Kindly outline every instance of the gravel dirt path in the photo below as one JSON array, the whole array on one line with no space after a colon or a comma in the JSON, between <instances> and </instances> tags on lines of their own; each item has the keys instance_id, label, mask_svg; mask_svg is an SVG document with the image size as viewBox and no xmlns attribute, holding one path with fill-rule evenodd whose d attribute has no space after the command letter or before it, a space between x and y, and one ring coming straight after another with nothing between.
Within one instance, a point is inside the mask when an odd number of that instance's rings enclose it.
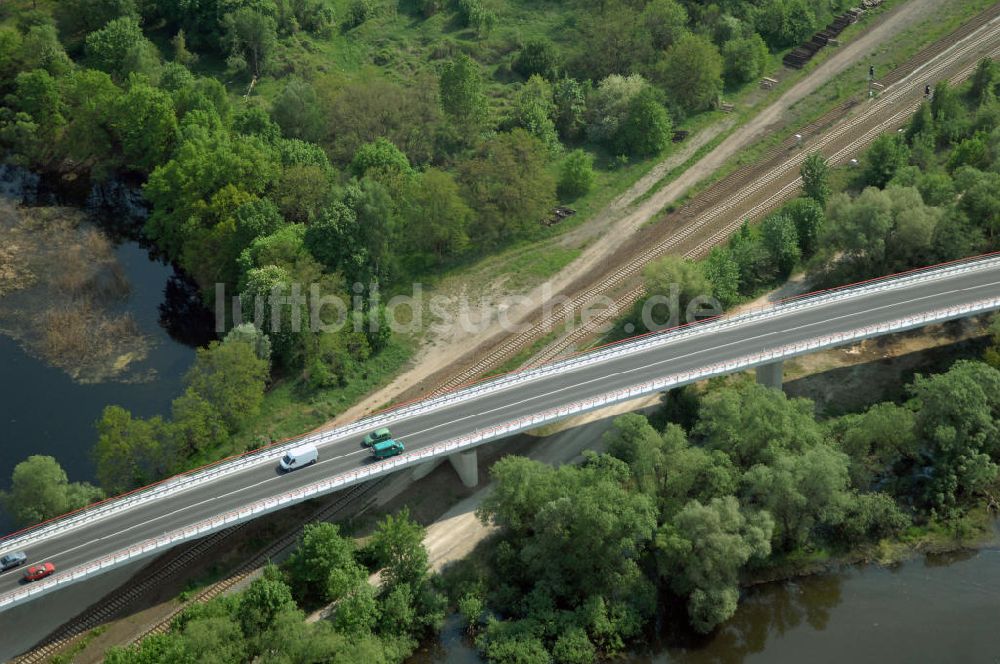
<instances>
[{"instance_id":1,"label":"gravel dirt path","mask_svg":"<svg viewBox=\"0 0 1000 664\"><path fill-rule=\"evenodd\" d=\"M782 129L785 116L791 108L844 70L868 56L893 36L926 18L938 5L939 0L911 0L881 17L862 35L838 51L808 76L793 86L776 101L731 134L677 178L637 204L632 205L657 184L664 174L682 164L703 145L728 128L725 120L692 137L691 146L665 160L592 219L569 233L568 237L592 241L578 258L543 285L513 297L508 294L481 295L490 316L501 310L509 321L524 321L537 311L538 304L568 290L577 282L609 262L622 245L667 205L672 202L764 134ZM476 333L465 332L455 325L432 336L418 351L409 368L387 385L340 414L329 425L334 426L360 418L393 401L409 399L435 387L434 380L463 362L473 361L484 352L482 341L502 333L499 323L495 322Z\"/></svg>"}]
</instances>

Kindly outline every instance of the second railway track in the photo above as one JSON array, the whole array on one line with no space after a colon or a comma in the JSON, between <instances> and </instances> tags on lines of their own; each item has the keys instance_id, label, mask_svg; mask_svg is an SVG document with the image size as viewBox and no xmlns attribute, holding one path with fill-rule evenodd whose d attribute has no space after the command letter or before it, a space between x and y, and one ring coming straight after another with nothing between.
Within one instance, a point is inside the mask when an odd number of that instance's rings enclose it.
<instances>
[{"instance_id":1,"label":"second railway track","mask_svg":"<svg viewBox=\"0 0 1000 664\"><path fill-rule=\"evenodd\" d=\"M758 219L797 191L798 177L786 182L788 173L797 167L806 154L787 155L796 145L792 138L769 149L754 166L737 169L699 194L673 216L675 233L642 251L592 285L578 291L565 305L538 320L525 332L507 337L467 368L438 382L435 392L443 392L470 382L499 366L550 333L556 323L576 314L584 305L599 296L620 292L606 311L557 340L530 359L529 366L541 365L571 350L601 326L628 309L642 295L641 287L625 288L648 262L673 251L690 258L699 258L737 229L744 219ZM882 79L887 92L866 109L810 146L810 151L830 146L840 137L862 125L873 124L860 135L827 156L834 163L842 163L887 127L901 125L920 101L908 103L901 110L898 105L906 90L897 86L916 74L931 81L973 50L997 38L995 23L1000 15L1000 3L996 3L947 37L929 46ZM242 524L171 552L140 572L135 581L117 590L56 631L32 650L12 660L17 664L32 664L48 660L84 633L115 618L145 594L246 526ZM294 543L301 531L296 527L237 568L232 575L201 590L192 601L205 601L222 593L248 578L257 568ZM342 493L303 522L328 519L366 499L384 480L359 485ZM815 137L859 105L855 99L844 103L800 130L804 137ZM183 605L146 627L129 642L166 630ZM948 77L952 80L962 80L972 72L973 64ZM747 212L734 218L726 216L732 211L748 204ZM991 58L1000 56L1000 47L989 49ZM683 246L688 239L695 243L690 247Z\"/></svg>"},{"instance_id":2,"label":"second railway track","mask_svg":"<svg viewBox=\"0 0 1000 664\"><path fill-rule=\"evenodd\" d=\"M188 546L178 548L145 568L134 581L114 591L78 616L58 629L30 651L12 660L12 664L34 664L47 661L85 633L116 618L150 591L184 569L230 537L250 525L245 523L211 535ZM275 556L295 543L301 532L301 528L293 528L239 566L227 578L211 584L201 590L192 598L192 602L206 601L225 592L246 579ZM354 510L388 480L384 478L355 486L335 495L334 499L318 509L301 523L306 523L331 519L349 508ZM182 604L147 626L128 642L133 643L151 634L165 632L172 621L188 604Z\"/></svg>"},{"instance_id":3,"label":"second railway track","mask_svg":"<svg viewBox=\"0 0 1000 664\"><path fill-rule=\"evenodd\" d=\"M627 260L533 322L527 330L506 336L471 365L441 383L436 392L443 392L471 382L495 369L552 332L560 321L575 320L579 312L599 297L612 297L613 302L608 308L535 354L524 366L538 366L559 357L633 304L642 292L635 288L619 293L651 261L671 253L697 259L723 241L746 219L757 220L797 191L798 168L807 155L806 150L796 150L795 139L789 139L772 149L755 166L739 169L714 184L680 210L660 222L667 234L634 254ZM860 102L869 106L811 143L808 150L824 152L833 163L843 163L894 123L899 126L913 111L922 99L908 100L915 92L908 79L939 80L958 63L1000 40L1000 6L998 2L947 38L927 48L886 78L890 85L878 99ZM805 136L815 135L860 103L849 101L807 126L801 133ZM976 66L972 64L946 77L953 81L964 80ZM991 58L999 55L995 47L985 51ZM735 210L747 210L742 214L732 216ZM931 61L919 61L926 55Z\"/></svg>"}]
</instances>

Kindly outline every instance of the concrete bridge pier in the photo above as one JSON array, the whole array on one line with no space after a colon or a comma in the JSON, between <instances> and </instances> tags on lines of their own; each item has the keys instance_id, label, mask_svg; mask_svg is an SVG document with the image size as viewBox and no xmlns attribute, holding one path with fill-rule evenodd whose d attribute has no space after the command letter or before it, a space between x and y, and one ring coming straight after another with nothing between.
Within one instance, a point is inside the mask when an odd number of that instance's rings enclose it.
<instances>
[{"instance_id":1,"label":"concrete bridge pier","mask_svg":"<svg viewBox=\"0 0 1000 664\"><path fill-rule=\"evenodd\" d=\"M471 488L478 485L478 460L476 448L451 455L447 458L459 476L464 486Z\"/></svg>"},{"instance_id":2,"label":"concrete bridge pier","mask_svg":"<svg viewBox=\"0 0 1000 664\"><path fill-rule=\"evenodd\" d=\"M771 363L757 366L755 370L757 383L771 388L782 389L783 377L783 360Z\"/></svg>"},{"instance_id":3,"label":"concrete bridge pier","mask_svg":"<svg viewBox=\"0 0 1000 664\"><path fill-rule=\"evenodd\" d=\"M447 459L459 476L464 486L472 488L478 485L478 461L476 449L474 449L450 455ZM437 458L414 467L411 472L411 476L414 481L419 480L427 476L443 462L445 458Z\"/></svg>"}]
</instances>

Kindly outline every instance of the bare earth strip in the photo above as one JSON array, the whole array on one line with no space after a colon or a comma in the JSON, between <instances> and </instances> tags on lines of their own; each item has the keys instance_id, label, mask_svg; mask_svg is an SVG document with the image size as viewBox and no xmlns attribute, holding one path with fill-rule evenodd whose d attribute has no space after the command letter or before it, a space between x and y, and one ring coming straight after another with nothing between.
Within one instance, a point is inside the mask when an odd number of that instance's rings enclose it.
<instances>
[{"instance_id":1,"label":"bare earth strip","mask_svg":"<svg viewBox=\"0 0 1000 664\"><path fill-rule=\"evenodd\" d=\"M662 207L683 193L680 179L656 192L631 209L666 173L679 166L700 148L729 127L720 122L695 136L682 152L672 155L590 221L570 233L591 233L596 239L584 254L556 278L557 287L568 288L586 280L594 271L626 256L626 248L651 227L646 222L655 217ZM880 43L926 17L935 4L934 0L912 0L886 16L863 36L836 54L804 80L790 89L759 117L735 132L681 176L689 187L744 148L762 132L771 131L789 108L835 75L864 57ZM475 338L439 339L437 345L422 351L413 367L386 388L342 415L338 420L353 419L393 399L437 387L443 374L480 350L476 343L488 333L482 333ZM466 553L482 533L471 514L480 498L454 506L441 522L428 530L428 543L435 568ZM571 427L580 421L565 423L568 431L548 438L558 441L558 446L543 445L534 451L550 464L565 461L585 447L594 447L594 433L582 434L583 429ZM526 307L519 315L528 317L534 311ZM601 413L589 417L597 420L612 413ZM659 225L671 230L669 223ZM701 172L688 175L699 168Z\"/></svg>"},{"instance_id":2,"label":"bare earth strip","mask_svg":"<svg viewBox=\"0 0 1000 664\"><path fill-rule=\"evenodd\" d=\"M892 37L924 19L939 5L937 0L912 0L891 12L859 38L838 52L747 124L738 129L676 179L628 211L626 201L635 201L656 184L654 176L646 177L592 220L572 233L591 233L597 238L581 256L548 282L517 298L497 298L488 304L491 312L503 311L508 321L526 321L537 315L537 305L557 293L574 293L598 281L605 270L628 260L648 240L638 237L661 210L767 132L777 131L790 108L850 66L865 58ZM469 370L469 365L483 364L486 356L508 337L495 322L475 334L464 333L457 324L439 332L437 337L420 349L411 367L389 384L341 414L330 424L335 425L354 420L390 402L408 400L460 378L464 381L477 372ZM669 218L660 225L659 234L675 231ZM658 173L667 173L673 166L656 169Z\"/></svg>"}]
</instances>

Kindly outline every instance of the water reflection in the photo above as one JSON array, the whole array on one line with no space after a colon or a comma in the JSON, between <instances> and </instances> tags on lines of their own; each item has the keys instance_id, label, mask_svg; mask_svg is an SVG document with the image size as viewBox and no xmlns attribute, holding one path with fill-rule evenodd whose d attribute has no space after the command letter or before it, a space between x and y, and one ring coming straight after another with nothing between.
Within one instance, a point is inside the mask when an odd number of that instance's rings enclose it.
<instances>
[{"instance_id":1,"label":"water reflection","mask_svg":"<svg viewBox=\"0 0 1000 664\"><path fill-rule=\"evenodd\" d=\"M158 305L159 315L159 323L172 339L188 346L204 346L215 338L214 328L215 322L213 313L204 306L196 284L183 273L176 272L170 276L165 285L163 301Z\"/></svg>"},{"instance_id":2,"label":"water reflection","mask_svg":"<svg viewBox=\"0 0 1000 664\"><path fill-rule=\"evenodd\" d=\"M684 615L672 615L667 623L674 626L670 631L663 631L653 644L652 653L638 654L634 662L675 662L687 664L738 664L745 661L748 655L763 652L770 638L778 637L807 625L814 630L824 630L830 619L830 612L841 602L843 574L829 574L791 582L762 584L745 591L739 609L733 618L711 635L699 635L684 626Z\"/></svg>"},{"instance_id":3,"label":"water reflection","mask_svg":"<svg viewBox=\"0 0 1000 664\"><path fill-rule=\"evenodd\" d=\"M12 468L30 454L53 455L61 463L72 481L94 481L94 466L90 451L96 439L93 425L107 404L119 404L141 417L169 413L171 400L183 392L183 377L195 358L192 346L207 343L213 336L214 322L185 278L173 266L151 252L151 247L139 237L145 208L138 189L126 183L107 183L96 187L81 179L68 183L59 179L43 178L23 170L0 166L0 198L34 207L49 205L84 207L90 220L114 241L114 259L122 269L130 287L128 297L111 307L114 314L128 314L151 343L148 355L133 362L133 374L150 379L133 383L109 382L82 385L63 372L30 355L12 338L0 335L0 462L0 490L7 489ZM0 509L0 534L14 530L14 525Z\"/></svg>"},{"instance_id":4,"label":"water reflection","mask_svg":"<svg viewBox=\"0 0 1000 664\"><path fill-rule=\"evenodd\" d=\"M888 568L873 566L850 567L839 572L762 585L747 590L734 617L712 635L701 636L677 627L681 622L674 607L666 608L660 631L646 648L613 660L638 664L747 664L762 662L785 664L863 662L1000 662L1000 640L996 639L996 617L1000 608L1000 551L992 548L924 557ZM412 658L411 664L467 664L479 661L469 643L447 630L444 638Z\"/></svg>"}]
</instances>

